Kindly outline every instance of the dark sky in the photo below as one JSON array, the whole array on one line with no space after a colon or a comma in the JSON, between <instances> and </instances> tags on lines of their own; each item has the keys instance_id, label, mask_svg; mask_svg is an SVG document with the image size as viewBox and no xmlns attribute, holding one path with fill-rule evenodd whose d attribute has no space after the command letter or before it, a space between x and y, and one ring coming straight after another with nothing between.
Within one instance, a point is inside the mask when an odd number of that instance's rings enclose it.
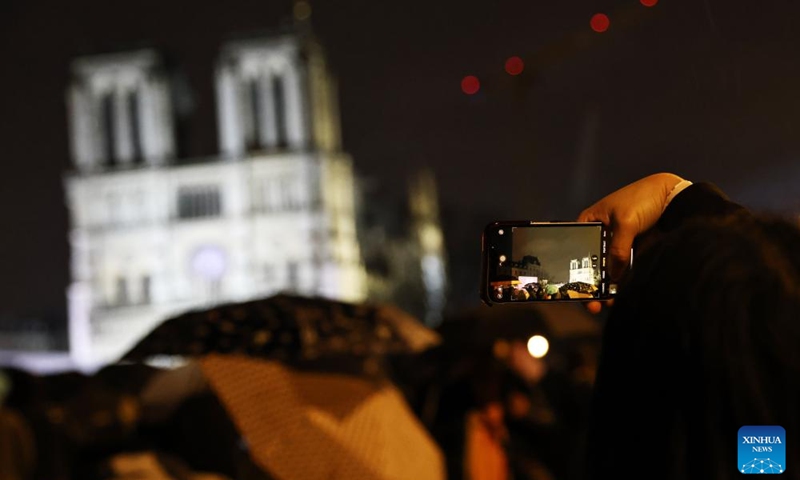
<instances>
[{"instance_id":1,"label":"dark sky","mask_svg":"<svg viewBox=\"0 0 800 480\"><path fill-rule=\"evenodd\" d=\"M386 191L398 194L405 188L401 180L419 166L430 165L438 176L454 276L466 284L455 291L464 299L475 298L470 282L477 278L478 238L482 225L496 219L572 219L588 203L617 187L649 173L668 170L694 180L710 180L754 206L800 210L798 154L800 147L800 2L769 0L662 0L650 10L634 0L517 1L471 2L460 0L388 2L339 0L313 2L313 27L328 49L331 65L339 75L344 144L360 172L383 181ZM174 58L186 74L196 99L188 154L196 156L214 155L216 147L212 69L220 43L230 34L273 27L290 14L290 0L206 2L140 0L128 3L102 1L0 1L0 142L3 165L0 190L0 313L34 314L65 309L64 291L68 279L67 218L63 200L62 175L69 163L64 95L70 58L77 55L143 46L157 46ZM460 93L459 82L467 74L480 76L484 88L473 98ZM526 71L517 79L503 73L504 59L515 54L526 60ZM597 11L611 15L611 29L602 35L589 31L589 18Z\"/></svg>"},{"instance_id":2,"label":"dark sky","mask_svg":"<svg viewBox=\"0 0 800 480\"><path fill-rule=\"evenodd\" d=\"M544 271L549 274L548 280L552 283L565 283L569 281L569 272L570 260L575 259L581 260L585 256L600 255L600 227L587 228L583 227L533 227L531 228L515 228L513 235L512 254L511 259L515 261L521 261L524 256L531 255L538 258Z\"/></svg>"}]
</instances>

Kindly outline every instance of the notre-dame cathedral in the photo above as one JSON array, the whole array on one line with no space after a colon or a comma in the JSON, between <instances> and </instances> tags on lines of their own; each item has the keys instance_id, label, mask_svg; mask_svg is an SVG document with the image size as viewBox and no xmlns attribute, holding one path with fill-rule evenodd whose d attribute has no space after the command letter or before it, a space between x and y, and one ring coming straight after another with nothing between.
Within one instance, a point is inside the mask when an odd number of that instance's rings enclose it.
<instances>
[{"instance_id":1,"label":"notre-dame cathedral","mask_svg":"<svg viewBox=\"0 0 800 480\"><path fill-rule=\"evenodd\" d=\"M162 320L187 310L222 302L242 301L285 291L351 301L377 298L392 301L392 282L410 282L386 271L370 273L366 256L392 255L370 243L376 227L359 229L357 181L351 158L342 150L336 87L320 45L309 35L287 32L222 44L214 69L219 152L214 158L177 158L174 116L176 100L166 67L157 50L141 50L76 58L72 64L72 81L67 92L73 168L64 179L70 213L71 281L68 291L70 349L77 364L101 364L115 359ZM416 313L434 324L444 306L444 251L432 179L421 179L411 189L409 232L403 262L411 262L425 310Z\"/></svg>"}]
</instances>

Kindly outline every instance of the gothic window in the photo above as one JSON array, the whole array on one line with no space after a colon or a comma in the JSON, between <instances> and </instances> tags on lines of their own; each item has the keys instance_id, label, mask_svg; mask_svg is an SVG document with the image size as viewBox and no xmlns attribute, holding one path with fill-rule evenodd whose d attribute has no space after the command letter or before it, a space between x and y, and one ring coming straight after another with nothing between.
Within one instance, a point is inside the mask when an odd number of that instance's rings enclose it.
<instances>
[{"instance_id":1,"label":"gothic window","mask_svg":"<svg viewBox=\"0 0 800 480\"><path fill-rule=\"evenodd\" d=\"M178 199L178 218L183 219L188 219L210 217L216 217L221 215L221 199L219 189L215 186L204 186L202 187L184 187L179 190Z\"/></svg>"},{"instance_id":2,"label":"gothic window","mask_svg":"<svg viewBox=\"0 0 800 480\"><path fill-rule=\"evenodd\" d=\"M277 146L280 148L285 148L288 144L286 118L286 112L285 91L283 79L275 75L272 79L272 91L275 108L275 117L277 136Z\"/></svg>"},{"instance_id":3,"label":"gothic window","mask_svg":"<svg viewBox=\"0 0 800 480\"><path fill-rule=\"evenodd\" d=\"M299 207L299 201L295 198L297 193L293 191L291 178L285 177L278 177L280 178L265 179L262 184L261 189L261 207L263 211L272 212L281 212L294 210Z\"/></svg>"},{"instance_id":4,"label":"gothic window","mask_svg":"<svg viewBox=\"0 0 800 480\"><path fill-rule=\"evenodd\" d=\"M582 268L589 268L590 266L589 257L584 257L582 260Z\"/></svg>"},{"instance_id":5,"label":"gothic window","mask_svg":"<svg viewBox=\"0 0 800 480\"><path fill-rule=\"evenodd\" d=\"M283 176L273 181L274 190L273 197L276 202L272 207L278 211L295 211L301 208L301 199L297 188L297 183L293 177L289 176Z\"/></svg>"},{"instance_id":6,"label":"gothic window","mask_svg":"<svg viewBox=\"0 0 800 480\"><path fill-rule=\"evenodd\" d=\"M570 269L573 270L577 269L578 267L578 261L575 259L574 259L570 261Z\"/></svg>"},{"instance_id":7,"label":"gothic window","mask_svg":"<svg viewBox=\"0 0 800 480\"><path fill-rule=\"evenodd\" d=\"M115 115L114 100L113 93L109 92L102 96L100 101L101 115L101 123L102 133L101 138L103 142L103 160L108 167L114 164L115 154L114 148L116 143L114 113Z\"/></svg>"},{"instance_id":8,"label":"gothic window","mask_svg":"<svg viewBox=\"0 0 800 480\"><path fill-rule=\"evenodd\" d=\"M262 120L261 117L261 91L258 79L252 79L247 82L247 104L248 118L249 122L246 141L248 150L252 151L259 150L262 146L260 140L260 132Z\"/></svg>"},{"instance_id":9,"label":"gothic window","mask_svg":"<svg viewBox=\"0 0 800 480\"><path fill-rule=\"evenodd\" d=\"M129 92L126 98L127 102L127 111L129 118L133 163L138 164L142 163L144 158L142 146L142 142L140 128L140 113L137 92Z\"/></svg>"}]
</instances>

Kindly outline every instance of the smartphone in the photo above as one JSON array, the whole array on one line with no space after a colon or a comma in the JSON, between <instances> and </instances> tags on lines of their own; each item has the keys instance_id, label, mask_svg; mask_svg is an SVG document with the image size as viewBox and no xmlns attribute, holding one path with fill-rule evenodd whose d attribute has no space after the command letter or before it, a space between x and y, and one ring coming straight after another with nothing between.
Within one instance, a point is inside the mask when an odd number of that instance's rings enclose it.
<instances>
[{"instance_id":1,"label":"smartphone","mask_svg":"<svg viewBox=\"0 0 800 480\"><path fill-rule=\"evenodd\" d=\"M485 228L482 237L482 266L481 299L488 304L497 304L540 301L585 301L611 298L616 294L616 286L611 284L607 271L609 234L602 223L511 221L499 221L490 224Z\"/></svg>"}]
</instances>

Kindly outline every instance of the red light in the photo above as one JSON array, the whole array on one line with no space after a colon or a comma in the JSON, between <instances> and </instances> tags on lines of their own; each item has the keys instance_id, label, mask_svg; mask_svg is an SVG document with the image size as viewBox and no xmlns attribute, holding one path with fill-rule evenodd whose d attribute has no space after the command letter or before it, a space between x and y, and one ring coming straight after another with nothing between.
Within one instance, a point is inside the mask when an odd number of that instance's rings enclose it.
<instances>
[{"instance_id":1,"label":"red light","mask_svg":"<svg viewBox=\"0 0 800 480\"><path fill-rule=\"evenodd\" d=\"M656 5L658 2L658 0L640 0L640 3L644 6L648 7L652 7Z\"/></svg>"},{"instance_id":2,"label":"red light","mask_svg":"<svg viewBox=\"0 0 800 480\"><path fill-rule=\"evenodd\" d=\"M510 75L514 76L518 75L522 73L524 69L524 63L520 57L514 56L509 58L508 58L505 64L505 71Z\"/></svg>"},{"instance_id":3,"label":"red light","mask_svg":"<svg viewBox=\"0 0 800 480\"><path fill-rule=\"evenodd\" d=\"M463 78L461 82L461 89L465 94L472 95L478 92L480 88L480 82L476 76L469 75Z\"/></svg>"},{"instance_id":4,"label":"red light","mask_svg":"<svg viewBox=\"0 0 800 480\"><path fill-rule=\"evenodd\" d=\"M598 33L602 33L608 30L610 25L610 21L607 15L600 13L598 13L591 17L590 23L591 29Z\"/></svg>"}]
</instances>

